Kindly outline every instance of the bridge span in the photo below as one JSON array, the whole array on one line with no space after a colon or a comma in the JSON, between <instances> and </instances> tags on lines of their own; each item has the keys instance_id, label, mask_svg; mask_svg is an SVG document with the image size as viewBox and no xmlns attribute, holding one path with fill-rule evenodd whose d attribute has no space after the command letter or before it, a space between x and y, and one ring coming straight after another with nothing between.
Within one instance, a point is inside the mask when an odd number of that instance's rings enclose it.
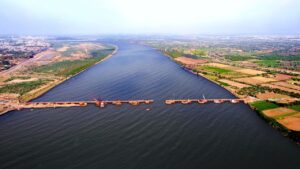
<instances>
[{"instance_id":1,"label":"bridge span","mask_svg":"<svg viewBox=\"0 0 300 169\"><path fill-rule=\"evenodd\" d=\"M197 103L201 104L210 103L224 103L226 102L236 104L234 103L245 102L245 100L243 99L176 99L178 100L174 99L176 100L165 100L165 104L174 104L178 103L185 104Z\"/></svg>"},{"instance_id":2,"label":"bridge span","mask_svg":"<svg viewBox=\"0 0 300 169\"><path fill-rule=\"evenodd\" d=\"M8 111L15 110L27 109L46 108L51 108L70 107L84 107L88 105L89 104L94 104L99 107L104 107L107 105L115 105L119 106L123 104L128 104L136 106L142 104L150 104L154 102L153 100L114 100L110 101L104 100L92 100L90 101L67 101L39 102L27 102L23 103L17 102L10 102L0 103L0 107L1 106L5 109L10 110Z\"/></svg>"},{"instance_id":3,"label":"bridge span","mask_svg":"<svg viewBox=\"0 0 300 169\"><path fill-rule=\"evenodd\" d=\"M0 102L0 108L5 111L1 111L0 115L5 113L6 112L14 110L29 109L48 108L52 108L73 107L84 107L88 105L89 104L93 104L99 107L103 108L107 105L111 105L120 106L124 104L129 104L135 106L137 106L141 104L150 104L154 102L154 100L100 100L94 99L96 100L84 101L68 101L36 102L27 102L23 103L19 102ZM215 103L222 103L226 102L236 104L234 103L245 102L247 101L243 99L207 99L203 98L205 99L187 99L169 100L165 100L165 104L169 105L178 103L185 104L200 103L198 104Z\"/></svg>"}]
</instances>

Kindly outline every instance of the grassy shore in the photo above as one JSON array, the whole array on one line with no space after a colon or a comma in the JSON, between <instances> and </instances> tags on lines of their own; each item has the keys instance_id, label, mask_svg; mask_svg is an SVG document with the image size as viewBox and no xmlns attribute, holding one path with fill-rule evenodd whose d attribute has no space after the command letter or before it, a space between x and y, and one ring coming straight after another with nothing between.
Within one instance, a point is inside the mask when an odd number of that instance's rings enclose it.
<instances>
[{"instance_id":1,"label":"grassy shore","mask_svg":"<svg viewBox=\"0 0 300 169\"><path fill-rule=\"evenodd\" d=\"M100 62L102 60L113 52L112 50L106 50L104 51L100 50L96 50L91 53L92 57L78 60L67 60L54 63L45 65L43 66L36 67L31 70L32 71L35 73L41 73L46 74L50 73L56 76L67 77L73 76L84 70L88 68L96 63Z\"/></svg>"}]
</instances>

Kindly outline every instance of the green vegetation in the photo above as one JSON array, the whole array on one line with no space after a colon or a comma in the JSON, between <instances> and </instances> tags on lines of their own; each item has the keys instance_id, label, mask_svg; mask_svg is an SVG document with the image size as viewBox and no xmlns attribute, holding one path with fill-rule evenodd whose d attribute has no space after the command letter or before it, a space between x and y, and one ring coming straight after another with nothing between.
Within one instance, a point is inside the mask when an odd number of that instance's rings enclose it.
<instances>
[{"instance_id":1,"label":"green vegetation","mask_svg":"<svg viewBox=\"0 0 300 169\"><path fill-rule=\"evenodd\" d=\"M292 80L296 81L300 81L300 78L296 77L293 77Z\"/></svg>"},{"instance_id":2,"label":"green vegetation","mask_svg":"<svg viewBox=\"0 0 300 169\"><path fill-rule=\"evenodd\" d=\"M224 57L226 58L225 59L233 61L244 61L248 60L253 59L253 57L245 55L228 55Z\"/></svg>"},{"instance_id":3,"label":"green vegetation","mask_svg":"<svg viewBox=\"0 0 300 169\"><path fill-rule=\"evenodd\" d=\"M229 70L216 67L210 66L201 66L200 69L203 69L207 71L221 74L226 74L234 72L230 70Z\"/></svg>"},{"instance_id":4,"label":"green vegetation","mask_svg":"<svg viewBox=\"0 0 300 169\"><path fill-rule=\"evenodd\" d=\"M173 58L175 58L183 56L183 53L173 50L171 51L169 51L165 52L165 54Z\"/></svg>"},{"instance_id":5,"label":"green vegetation","mask_svg":"<svg viewBox=\"0 0 300 169\"><path fill-rule=\"evenodd\" d=\"M231 86L229 84L225 83L226 82L217 81L220 85L225 86Z\"/></svg>"},{"instance_id":6,"label":"green vegetation","mask_svg":"<svg viewBox=\"0 0 300 169\"><path fill-rule=\"evenodd\" d=\"M202 74L205 74L205 77L213 81L218 81L219 78L215 76L211 75L209 75L205 72Z\"/></svg>"},{"instance_id":7,"label":"green vegetation","mask_svg":"<svg viewBox=\"0 0 300 169\"><path fill-rule=\"evenodd\" d=\"M90 51L90 54L92 57L84 59L79 60L67 61L63 61L50 64L41 66L40 67L32 68L33 73L34 72L41 73L51 73L55 75L60 76L67 77L72 76L84 70L98 62L105 58L108 54L113 53L111 52L115 49L110 48L108 49L104 49L94 50Z\"/></svg>"},{"instance_id":8,"label":"green vegetation","mask_svg":"<svg viewBox=\"0 0 300 169\"><path fill-rule=\"evenodd\" d=\"M40 73L53 73L54 75L67 77L70 76L74 75L87 68L91 66L97 62L102 60L106 56L102 56L98 57L95 57L86 59L70 61L64 61L58 62L51 64L45 65L35 68L31 69L35 72Z\"/></svg>"},{"instance_id":9,"label":"green vegetation","mask_svg":"<svg viewBox=\"0 0 300 169\"><path fill-rule=\"evenodd\" d=\"M238 91L237 93L240 95L247 95L255 97L256 94L258 93L273 92L275 93L287 95L292 97L296 97L296 98L300 97L300 94L299 93L295 93L282 90L268 87L264 86L260 86L259 85L255 86L245 87Z\"/></svg>"},{"instance_id":10,"label":"green vegetation","mask_svg":"<svg viewBox=\"0 0 300 169\"><path fill-rule=\"evenodd\" d=\"M4 81L4 82L8 82L16 79L27 80L25 79L29 79L32 77L26 76L13 76L9 78Z\"/></svg>"},{"instance_id":11,"label":"green vegetation","mask_svg":"<svg viewBox=\"0 0 300 169\"><path fill-rule=\"evenodd\" d=\"M0 88L0 93L14 93L22 95L30 91L35 89L44 84L45 84L45 81L41 80L37 80L37 81L26 82L13 84L6 85Z\"/></svg>"},{"instance_id":12,"label":"green vegetation","mask_svg":"<svg viewBox=\"0 0 300 169\"><path fill-rule=\"evenodd\" d=\"M280 62L281 61L275 60L261 60L253 62L259 65L259 66L270 67L274 67L275 68L279 66Z\"/></svg>"},{"instance_id":13,"label":"green vegetation","mask_svg":"<svg viewBox=\"0 0 300 169\"><path fill-rule=\"evenodd\" d=\"M202 57L200 56L205 56L206 54L206 50L204 49L195 49L192 53L194 55L199 56Z\"/></svg>"},{"instance_id":14,"label":"green vegetation","mask_svg":"<svg viewBox=\"0 0 300 169\"><path fill-rule=\"evenodd\" d=\"M275 54L270 54L258 56L259 59L264 60L275 60L290 61L300 61L300 55L292 56L293 55L288 56L284 56L274 53Z\"/></svg>"},{"instance_id":15,"label":"green vegetation","mask_svg":"<svg viewBox=\"0 0 300 169\"><path fill-rule=\"evenodd\" d=\"M298 114L300 113L298 112L291 112L293 113L288 113L274 117L276 119L283 119L284 117L291 116Z\"/></svg>"},{"instance_id":16,"label":"green vegetation","mask_svg":"<svg viewBox=\"0 0 300 169\"><path fill-rule=\"evenodd\" d=\"M273 103L272 103L265 101L257 101L250 104L250 105L256 108L257 110L262 111L267 109L271 109L279 107L279 106Z\"/></svg>"},{"instance_id":17,"label":"green vegetation","mask_svg":"<svg viewBox=\"0 0 300 169\"><path fill-rule=\"evenodd\" d=\"M190 52L188 49L188 51L185 49L181 49L183 48L177 49L178 48L174 49L169 49L166 51L164 53L169 56L173 58L181 57L183 56L189 58L196 59L200 59L204 57L205 55L206 57L206 50L204 49L196 49Z\"/></svg>"},{"instance_id":18,"label":"green vegetation","mask_svg":"<svg viewBox=\"0 0 300 169\"><path fill-rule=\"evenodd\" d=\"M300 105L295 105L288 107L292 109L300 112Z\"/></svg>"}]
</instances>

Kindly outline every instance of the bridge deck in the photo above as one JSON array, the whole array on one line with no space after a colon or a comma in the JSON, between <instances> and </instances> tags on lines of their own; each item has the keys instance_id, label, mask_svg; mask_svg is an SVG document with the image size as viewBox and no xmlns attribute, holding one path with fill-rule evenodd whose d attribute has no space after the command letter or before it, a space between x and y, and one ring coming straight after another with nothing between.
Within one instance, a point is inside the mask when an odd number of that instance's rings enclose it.
<instances>
[{"instance_id":1,"label":"bridge deck","mask_svg":"<svg viewBox=\"0 0 300 169\"><path fill-rule=\"evenodd\" d=\"M197 103L201 104L210 103L222 103L226 102L233 103L245 102L245 100L241 99L177 99L173 100L166 100L165 103L168 104L174 104L179 103L186 104Z\"/></svg>"},{"instance_id":2,"label":"bridge deck","mask_svg":"<svg viewBox=\"0 0 300 169\"><path fill-rule=\"evenodd\" d=\"M104 101L100 101L96 100L94 101L67 101L47 102L37 102L17 103L10 103L9 105L5 105L3 106L8 106L20 110L18 109L31 108L48 108L67 107L84 107L88 105L89 104L94 104L98 106L104 107L104 105L112 104L115 105L129 104L133 105L146 104L150 104L154 102L153 100L120 100Z\"/></svg>"},{"instance_id":3,"label":"bridge deck","mask_svg":"<svg viewBox=\"0 0 300 169\"><path fill-rule=\"evenodd\" d=\"M88 105L89 104L94 104L97 106L101 107L105 107L105 105L110 105L108 104L119 106L123 104L129 104L135 106L142 104L150 104L154 102L154 100L102 100L94 100L92 101L68 101L46 102L38 102L16 103L1 103L0 106L3 106L5 109L10 110L32 109L35 108L48 108L69 107L84 107ZM185 104L197 103L201 104L210 103L222 103L226 102L233 103L245 102L245 100L241 99L179 99L177 100L165 100L165 104L174 104L178 103Z\"/></svg>"}]
</instances>

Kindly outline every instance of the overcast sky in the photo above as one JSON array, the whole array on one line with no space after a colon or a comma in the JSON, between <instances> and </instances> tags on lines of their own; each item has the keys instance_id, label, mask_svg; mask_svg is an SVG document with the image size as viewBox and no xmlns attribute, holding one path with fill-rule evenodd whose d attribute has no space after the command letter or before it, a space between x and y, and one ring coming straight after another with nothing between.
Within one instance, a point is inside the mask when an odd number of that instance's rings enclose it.
<instances>
[{"instance_id":1,"label":"overcast sky","mask_svg":"<svg viewBox=\"0 0 300 169\"><path fill-rule=\"evenodd\" d=\"M164 34L168 33L175 34L300 34L300 0L0 0L0 34L40 34L44 35L49 34L143 34Z\"/></svg>"}]
</instances>

